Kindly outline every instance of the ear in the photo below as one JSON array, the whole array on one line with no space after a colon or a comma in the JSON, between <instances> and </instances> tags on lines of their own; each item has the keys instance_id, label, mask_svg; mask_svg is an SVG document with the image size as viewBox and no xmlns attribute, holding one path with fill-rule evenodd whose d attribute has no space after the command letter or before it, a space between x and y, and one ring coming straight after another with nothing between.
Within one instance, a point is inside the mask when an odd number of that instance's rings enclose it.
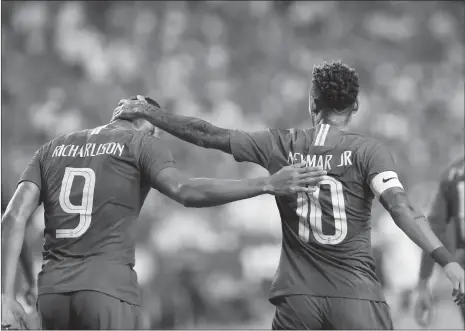
<instances>
[{"instance_id":1,"label":"ear","mask_svg":"<svg viewBox=\"0 0 465 331\"><path fill-rule=\"evenodd\" d=\"M318 109L317 104L317 100L316 100L312 97L310 95L309 102L309 109L310 113L315 113L316 115Z\"/></svg>"}]
</instances>

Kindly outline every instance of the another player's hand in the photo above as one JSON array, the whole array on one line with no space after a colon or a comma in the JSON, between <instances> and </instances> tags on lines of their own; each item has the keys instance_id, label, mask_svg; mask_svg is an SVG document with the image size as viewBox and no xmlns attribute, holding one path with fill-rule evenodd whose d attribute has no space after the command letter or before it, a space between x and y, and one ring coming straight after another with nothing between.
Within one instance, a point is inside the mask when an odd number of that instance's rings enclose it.
<instances>
[{"instance_id":1,"label":"another player's hand","mask_svg":"<svg viewBox=\"0 0 465 331\"><path fill-rule=\"evenodd\" d=\"M443 269L449 279L452 283L453 287L453 293L452 291L453 301L458 305L465 305L465 272L460 265L456 262L451 262L443 267Z\"/></svg>"},{"instance_id":2,"label":"another player's hand","mask_svg":"<svg viewBox=\"0 0 465 331\"><path fill-rule=\"evenodd\" d=\"M431 291L426 284L418 287L418 297L414 307L414 316L417 323L421 326L426 328L430 325L433 319L434 311L434 304L432 295Z\"/></svg>"},{"instance_id":3,"label":"another player's hand","mask_svg":"<svg viewBox=\"0 0 465 331\"><path fill-rule=\"evenodd\" d=\"M158 103L152 99L138 95L137 97L131 97L128 99L123 99L119 101L118 106L114 111L113 120L119 119L128 120L133 120L139 118L143 118L150 112L152 112L160 108Z\"/></svg>"},{"instance_id":4,"label":"another player's hand","mask_svg":"<svg viewBox=\"0 0 465 331\"><path fill-rule=\"evenodd\" d=\"M28 318L26 313L24 309L21 304L11 297L6 295L2 295L2 305L1 328L3 330L23 330L28 329Z\"/></svg>"},{"instance_id":5,"label":"another player's hand","mask_svg":"<svg viewBox=\"0 0 465 331\"><path fill-rule=\"evenodd\" d=\"M268 193L279 196L293 194L297 192L304 192L311 193L318 189L314 186L323 180L327 172L320 168L312 167L306 167L306 162L283 167L281 170L269 177Z\"/></svg>"}]
</instances>

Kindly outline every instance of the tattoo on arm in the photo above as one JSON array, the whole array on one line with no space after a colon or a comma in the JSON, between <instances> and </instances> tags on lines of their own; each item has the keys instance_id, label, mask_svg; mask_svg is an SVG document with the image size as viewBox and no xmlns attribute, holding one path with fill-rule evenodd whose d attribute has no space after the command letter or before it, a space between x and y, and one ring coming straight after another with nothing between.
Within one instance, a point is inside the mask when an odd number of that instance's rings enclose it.
<instances>
[{"instance_id":1,"label":"tattoo on arm","mask_svg":"<svg viewBox=\"0 0 465 331\"><path fill-rule=\"evenodd\" d=\"M201 147L221 150L227 153L231 153L230 138L231 130L217 127L206 121L197 118L178 115L170 113L164 110L157 110L148 114L148 119L152 124L181 139Z\"/></svg>"},{"instance_id":2,"label":"tattoo on arm","mask_svg":"<svg viewBox=\"0 0 465 331\"><path fill-rule=\"evenodd\" d=\"M420 218L425 217L421 214L413 215L415 209L411 205L408 200L407 196L404 190L395 188L386 190L381 196L380 201L381 203L388 212L395 215L400 214L404 215L406 211L413 214L409 215L404 216L412 216L412 218Z\"/></svg>"},{"instance_id":3,"label":"tattoo on arm","mask_svg":"<svg viewBox=\"0 0 465 331\"><path fill-rule=\"evenodd\" d=\"M400 188L394 187L387 190L381 195L380 200L382 204L391 215L396 225L406 233L408 237L424 250L430 253L435 249L443 245L432 230L428 220L424 215L413 207L408 198L404 190Z\"/></svg>"}]
</instances>

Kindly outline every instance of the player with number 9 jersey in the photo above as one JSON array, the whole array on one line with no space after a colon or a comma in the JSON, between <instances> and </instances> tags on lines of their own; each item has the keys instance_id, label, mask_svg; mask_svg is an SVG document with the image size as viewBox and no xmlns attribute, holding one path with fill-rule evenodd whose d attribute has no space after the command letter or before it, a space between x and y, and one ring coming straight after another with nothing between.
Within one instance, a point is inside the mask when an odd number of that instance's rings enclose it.
<instances>
[{"instance_id":1,"label":"player with number 9 jersey","mask_svg":"<svg viewBox=\"0 0 465 331\"><path fill-rule=\"evenodd\" d=\"M307 185L318 183L325 172L319 169L305 167L301 164L286 167L272 176L239 180L204 178L192 178L176 169L169 149L165 142L152 136L158 130L146 120L123 121L114 119L110 124L95 129L76 132L56 138L39 149L22 175L17 189L2 220L2 234L8 239L1 242L6 258L2 260L2 301L8 316L1 324L9 327L16 313L18 305L13 296L18 247L22 244L26 222L40 203L44 203L45 229L45 243L43 249L43 266L38 279L38 308L44 329L133 329L138 327L138 308L140 300L136 274L133 268L135 264L135 250L134 225L149 190L153 188L187 207L212 207L264 194L287 195L296 192L313 192Z\"/></svg>"},{"instance_id":2,"label":"player with number 9 jersey","mask_svg":"<svg viewBox=\"0 0 465 331\"><path fill-rule=\"evenodd\" d=\"M276 276L271 288L270 301L277 305L286 298L299 296L303 301L313 297L330 298L321 302L303 302L303 314L310 315L322 310L339 310L341 316L306 327L316 328L345 328L344 324L349 316L342 316L343 311L353 314L352 319L364 320L355 314L371 314L364 306L355 312L358 303L376 302L380 304L371 309L371 313L384 315L384 327L392 328L389 313L380 284L376 276L371 244L371 210L374 193L396 185L401 185L397 177L393 156L381 143L372 138L342 130L329 124L320 124L313 128L304 130L296 129L285 130L275 129L250 133L235 131L231 137L231 149L235 160L257 163L273 173L286 164L304 162L309 166L323 167L328 176L319 184L319 190L312 194L298 194L293 197L275 197L281 218L283 235L281 256ZM335 298L353 299L341 309L337 309L342 303ZM292 328L293 324L288 324L280 328Z\"/></svg>"},{"instance_id":3,"label":"player with number 9 jersey","mask_svg":"<svg viewBox=\"0 0 465 331\"><path fill-rule=\"evenodd\" d=\"M104 306L109 303L96 299L96 293L102 293L126 304L124 309L134 310L141 304L136 273L133 269L135 262L135 245L133 225L136 221L145 199L150 189L149 182L143 177L151 171L158 172L167 167L174 167L174 161L168 149L161 140L134 130L109 125L91 130L84 130L59 137L44 145L37 151L32 160L20 178L20 182L27 181L35 183L40 190L45 213L45 241L43 247L43 265L38 278L39 302L45 324L48 314L48 301L57 302L53 294L86 291L86 296L81 295L80 300L91 304ZM120 309L121 318L126 318L126 323L116 325L135 325L129 320L133 315L127 316ZM65 322L68 318L64 302L63 312L59 314ZM57 316L49 316L51 320Z\"/></svg>"}]
</instances>

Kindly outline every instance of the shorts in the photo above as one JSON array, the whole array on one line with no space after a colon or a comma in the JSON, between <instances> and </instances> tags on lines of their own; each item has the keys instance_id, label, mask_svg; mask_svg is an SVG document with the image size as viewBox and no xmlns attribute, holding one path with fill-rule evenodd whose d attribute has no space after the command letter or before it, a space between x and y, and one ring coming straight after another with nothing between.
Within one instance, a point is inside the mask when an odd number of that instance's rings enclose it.
<instances>
[{"instance_id":1,"label":"shorts","mask_svg":"<svg viewBox=\"0 0 465 331\"><path fill-rule=\"evenodd\" d=\"M326 297L322 297L303 295L295 295L291 296L285 296L275 299L276 312L272 324L272 330L293 330L297 329L302 330L337 330L341 329L374 330L392 330L393 326L389 306L384 302L346 298Z\"/></svg>"},{"instance_id":2,"label":"shorts","mask_svg":"<svg viewBox=\"0 0 465 331\"><path fill-rule=\"evenodd\" d=\"M39 294L37 307L40 316L43 330L84 330L92 329L96 330L107 329L137 329L139 325L139 307L100 292L87 290L75 292L54 294Z\"/></svg>"}]
</instances>

